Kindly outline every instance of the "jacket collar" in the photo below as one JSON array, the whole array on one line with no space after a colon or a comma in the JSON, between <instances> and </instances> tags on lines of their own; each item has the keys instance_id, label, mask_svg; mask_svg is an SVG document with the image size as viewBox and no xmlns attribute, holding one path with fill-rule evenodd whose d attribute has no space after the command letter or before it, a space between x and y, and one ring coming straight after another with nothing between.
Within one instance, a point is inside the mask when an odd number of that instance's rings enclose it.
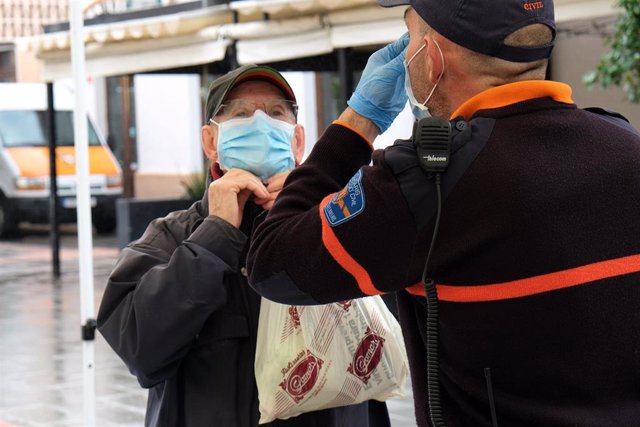
<instances>
[{"instance_id":1,"label":"jacket collar","mask_svg":"<svg viewBox=\"0 0 640 427\"><path fill-rule=\"evenodd\" d=\"M488 89L474 96L466 101L452 114L451 119L461 116L466 120L470 120L479 110L493 109L502 107L537 98L551 98L558 102L568 104L573 104L574 102L571 97L572 92L571 87L563 83L551 81L535 80L506 84Z\"/></svg>"},{"instance_id":2,"label":"jacket collar","mask_svg":"<svg viewBox=\"0 0 640 427\"><path fill-rule=\"evenodd\" d=\"M213 162L211 166L207 172L207 176L204 193L201 200L198 211L200 216L204 218L208 216L209 209L208 208L209 203L208 200L208 189L210 185L214 180L219 178L222 174L216 162Z\"/></svg>"},{"instance_id":3,"label":"jacket collar","mask_svg":"<svg viewBox=\"0 0 640 427\"><path fill-rule=\"evenodd\" d=\"M205 190L199 205L198 208L198 212L203 219L209 215L209 210L208 189L211 183L222 176L222 172L216 162L213 162L207 173L207 178L205 186ZM255 228L253 225L253 220L260 216L259 223L263 220L266 215L266 211L249 201L246 204L243 217L250 217L251 219L249 223Z\"/></svg>"}]
</instances>

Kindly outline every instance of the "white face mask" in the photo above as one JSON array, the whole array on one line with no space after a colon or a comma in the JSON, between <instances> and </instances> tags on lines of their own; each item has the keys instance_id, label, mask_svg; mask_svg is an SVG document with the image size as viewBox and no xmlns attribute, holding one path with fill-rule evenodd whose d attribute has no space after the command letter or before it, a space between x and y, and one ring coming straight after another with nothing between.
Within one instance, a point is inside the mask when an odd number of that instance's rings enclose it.
<instances>
[{"instance_id":1,"label":"white face mask","mask_svg":"<svg viewBox=\"0 0 640 427\"><path fill-rule=\"evenodd\" d=\"M409 72L409 65L414 59L426 46L426 43L418 49L409 60L404 62L405 74L405 90L413 113L416 119L419 119L431 116L429 109L426 105L434 93L436 88L439 83L444 72L444 59L443 54L437 42L433 40L440 53L442 64L442 70L435 84L431 90L425 101L421 103L417 101L413 92Z\"/></svg>"}]
</instances>

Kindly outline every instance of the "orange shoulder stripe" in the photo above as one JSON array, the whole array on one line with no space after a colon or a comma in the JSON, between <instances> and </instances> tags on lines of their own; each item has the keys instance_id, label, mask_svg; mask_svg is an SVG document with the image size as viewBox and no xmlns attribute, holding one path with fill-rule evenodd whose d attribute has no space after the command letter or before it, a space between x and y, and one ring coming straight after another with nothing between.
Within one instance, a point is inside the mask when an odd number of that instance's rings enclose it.
<instances>
[{"instance_id":1,"label":"orange shoulder stripe","mask_svg":"<svg viewBox=\"0 0 640 427\"><path fill-rule=\"evenodd\" d=\"M353 276L362 292L367 295L374 295L381 294L373 284L369 275L365 269L349 254L339 241L333 230L329 224L323 212L323 207L331 201L333 193L324 198L319 207L319 213L322 225L322 240L324 245L329 253L338 264L346 271Z\"/></svg>"},{"instance_id":2,"label":"orange shoulder stripe","mask_svg":"<svg viewBox=\"0 0 640 427\"><path fill-rule=\"evenodd\" d=\"M613 277L640 272L640 254L604 261L556 272L504 283L475 286L455 286L439 284L437 290L439 300L451 302L482 302L503 300L524 297L571 287ZM411 294L424 296L423 286L419 283L405 289Z\"/></svg>"}]
</instances>

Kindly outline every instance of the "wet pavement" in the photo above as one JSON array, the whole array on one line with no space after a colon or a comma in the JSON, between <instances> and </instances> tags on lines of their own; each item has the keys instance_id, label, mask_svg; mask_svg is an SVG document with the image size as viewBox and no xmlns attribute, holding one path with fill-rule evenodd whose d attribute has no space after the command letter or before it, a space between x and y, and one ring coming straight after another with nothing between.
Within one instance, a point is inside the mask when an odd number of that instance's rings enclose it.
<instances>
[{"instance_id":1,"label":"wet pavement","mask_svg":"<svg viewBox=\"0 0 640 427\"><path fill-rule=\"evenodd\" d=\"M52 275L50 242L45 230L31 230L22 238L14 240L0 240L0 427L84 427L83 402L83 375L77 240L74 228L64 230L61 240L61 277L55 280ZM147 390L141 388L99 334L95 335L96 427L131 426L143 426ZM107 277L118 255L116 236L93 236L95 306L97 311ZM393 427L415 427L412 402L407 399L388 401Z\"/></svg>"},{"instance_id":2,"label":"wet pavement","mask_svg":"<svg viewBox=\"0 0 640 427\"><path fill-rule=\"evenodd\" d=\"M0 427L34 427L83 426L83 375L77 240L69 230L61 239L61 277L55 281L52 276L51 253L48 237L42 233L32 233L16 241L0 241ZM97 426L143 426L146 391L142 389L101 337L97 335L95 342L96 421ZM94 260L95 302L97 310L107 276L112 268L118 253L114 237L94 237Z\"/></svg>"}]
</instances>

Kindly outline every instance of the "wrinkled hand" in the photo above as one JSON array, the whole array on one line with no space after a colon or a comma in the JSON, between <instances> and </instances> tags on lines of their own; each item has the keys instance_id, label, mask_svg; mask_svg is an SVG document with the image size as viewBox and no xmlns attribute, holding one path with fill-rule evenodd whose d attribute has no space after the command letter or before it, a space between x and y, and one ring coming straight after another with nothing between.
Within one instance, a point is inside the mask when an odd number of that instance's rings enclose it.
<instances>
[{"instance_id":1,"label":"wrinkled hand","mask_svg":"<svg viewBox=\"0 0 640 427\"><path fill-rule=\"evenodd\" d=\"M406 47L410 39L407 32L401 38L372 54L368 61L355 91L349 100L348 105L359 114L372 121L379 129L381 134L387 129L405 106L407 98L404 88L404 60Z\"/></svg>"},{"instance_id":2,"label":"wrinkled hand","mask_svg":"<svg viewBox=\"0 0 640 427\"><path fill-rule=\"evenodd\" d=\"M242 221L242 213L247 200L254 194L256 200L266 200L271 197L269 191L259 178L249 172L238 169L230 169L220 178L211 183L208 190L209 214L217 216L223 219L238 228Z\"/></svg>"},{"instance_id":3,"label":"wrinkled hand","mask_svg":"<svg viewBox=\"0 0 640 427\"><path fill-rule=\"evenodd\" d=\"M272 207L278 195L282 189L285 181L290 172L290 171L275 174L267 180L266 188L269 193L269 198L257 198L253 201L264 209L268 211Z\"/></svg>"}]
</instances>

